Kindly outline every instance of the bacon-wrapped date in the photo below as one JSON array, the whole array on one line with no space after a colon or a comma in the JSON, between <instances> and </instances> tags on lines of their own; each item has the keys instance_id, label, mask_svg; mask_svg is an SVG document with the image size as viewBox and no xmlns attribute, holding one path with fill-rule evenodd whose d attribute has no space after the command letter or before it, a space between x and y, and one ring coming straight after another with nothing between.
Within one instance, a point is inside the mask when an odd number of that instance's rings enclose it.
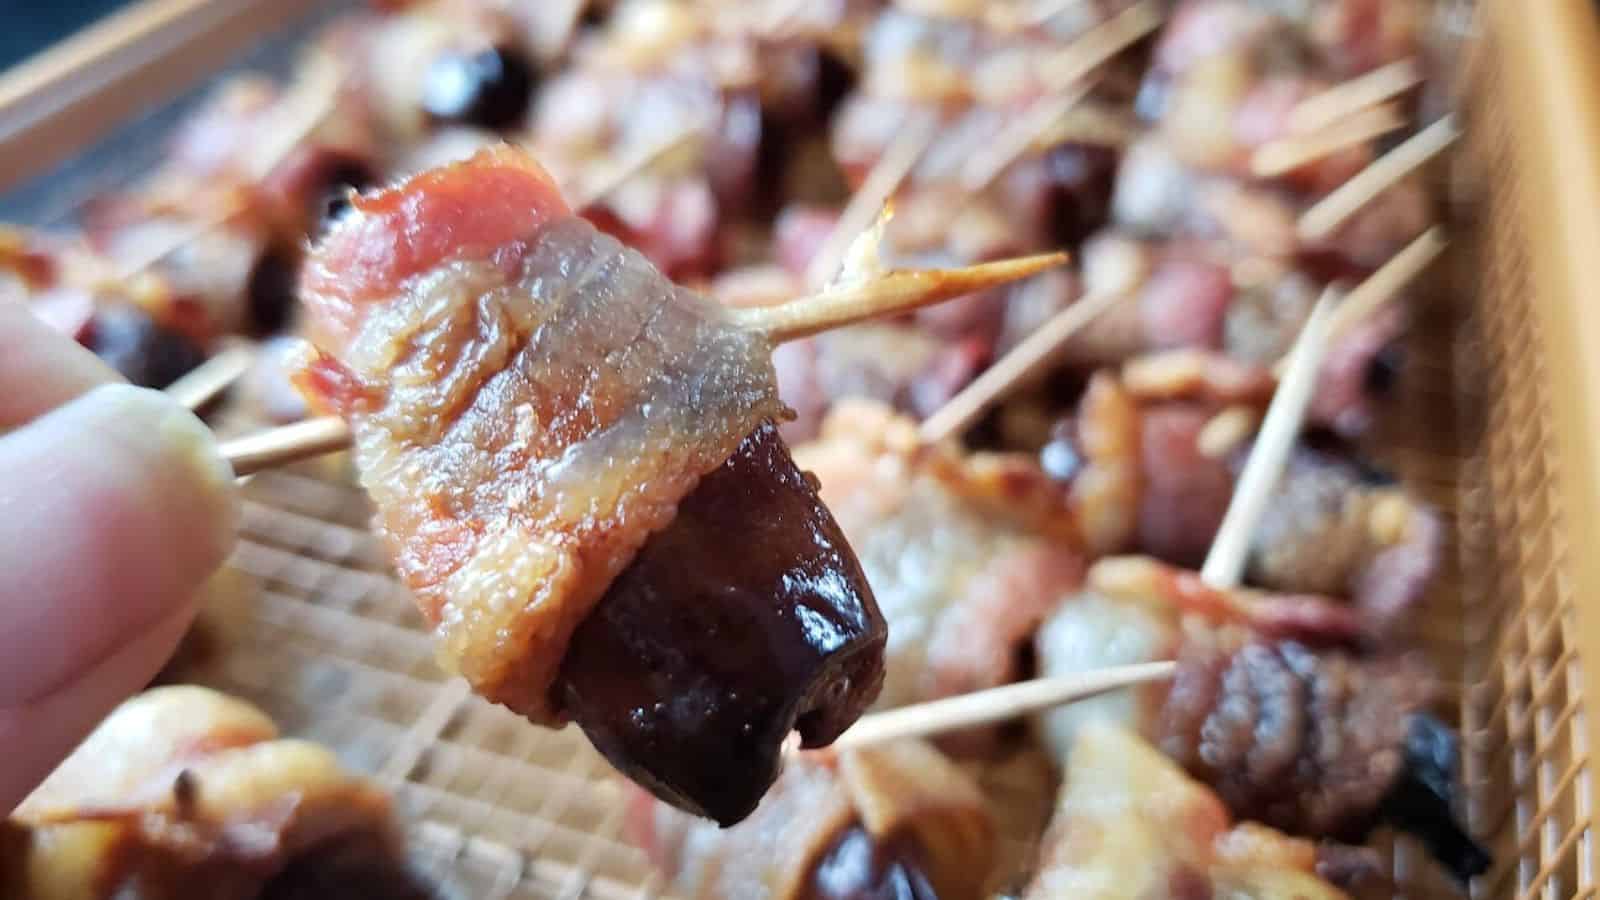
<instances>
[{"instance_id":1,"label":"bacon-wrapped date","mask_svg":"<svg viewBox=\"0 0 1600 900\"><path fill-rule=\"evenodd\" d=\"M1321 597L1212 589L1192 574L1144 559L1103 560L1090 570L1085 593L1064 603L1039 632L1036 657L1043 674L1062 674L1106 665L1177 658L1180 664L1171 685L1151 685L1076 704L1042 717L1043 729L1058 751L1064 754L1087 729L1106 721L1141 732L1216 791L1232 812L1300 835L1358 841L1383 820L1415 831L1455 875L1465 878L1483 871L1488 859L1456 822L1457 780L1447 731L1426 713L1434 693L1428 670L1410 656L1358 654L1351 649L1360 627L1348 609Z\"/></svg>"},{"instance_id":2,"label":"bacon-wrapped date","mask_svg":"<svg viewBox=\"0 0 1600 900\"><path fill-rule=\"evenodd\" d=\"M1205 446L1205 433L1216 414L1216 402L1194 395L1209 393L1215 398L1265 397L1270 382L1222 359L1190 356L1203 370L1193 380L1173 366L1168 373L1130 367L1124 380L1103 372L1093 377L1074 418L1062 422L1039 455L1045 470L1067 482L1091 546L1101 552L1141 551L1180 565L1199 565L1222 521L1247 453L1242 448L1219 453ZM1247 575L1250 582L1270 589L1348 597L1361 615L1369 638L1388 641L1403 633L1437 572L1443 529L1436 512L1399 485L1375 479L1370 470L1304 446L1294 452L1255 537Z\"/></svg>"},{"instance_id":3,"label":"bacon-wrapped date","mask_svg":"<svg viewBox=\"0 0 1600 900\"><path fill-rule=\"evenodd\" d=\"M1323 849L1309 841L1292 838L1254 823L1236 823L1217 796L1152 747L1125 730L1103 723L1083 729L1066 756L1066 775L1042 847L1036 873L1023 895L1024 900L1068 900L1072 898L1149 898L1246 897L1261 900L1344 900L1344 893L1324 879Z\"/></svg>"},{"instance_id":4,"label":"bacon-wrapped date","mask_svg":"<svg viewBox=\"0 0 1600 900\"><path fill-rule=\"evenodd\" d=\"M358 890L366 897L380 884L394 888L382 896L421 898L426 892L408 881L400 861L400 837L391 820L389 796L377 785L343 770L330 751L303 741L282 739L270 719L250 705L201 687L182 686L153 689L119 706L0 827L0 892L8 897L139 898L143 900L190 897L204 883L206 896L224 900L339 895ZM302 891L311 882L329 891L320 895Z\"/></svg>"},{"instance_id":5,"label":"bacon-wrapped date","mask_svg":"<svg viewBox=\"0 0 1600 900\"><path fill-rule=\"evenodd\" d=\"M791 763L749 820L722 831L638 793L630 807L628 829L632 838L672 880L678 893L694 900L732 900L757 897L789 900L977 900L995 860L996 825L975 782L929 745L914 740L839 753L805 754Z\"/></svg>"},{"instance_id":6,"label":"bacon-wrapped date","mask_svg":"<svg viewBox=\"0 0 1600 900\"><path fill-rule=\"evenodd\" d=\"M751 207L761 186L755 182L764 130L763 112L784 100L767 96L761 76L768 71L758 43L748 34L718 32L709 16L697 15L691 4L646 0L624 6L577 56L576 64L551 80L540 97L531 135L532 144L565 185L606 179L615 167L648 150L673 142L689 128L694 133L673 152L616 187L586 212L599 226L645 254L671 278L709 277L724 263L724 226Z\"/></svg>"},{"instance_id":7,"label":"bacon-wrapped date","mask_svg":"<svg viewBox=\"0 0 1600 900\"><path fill-rule=\"evenodd\" d=\"M66 238L18 229L0 227L0 302L21 302L48 325L94 352L132 383L143 387L163 388L204 361L206 344L163 313L175 311L171 284L152 272L130 279L116 279L111 262Z\"/></svg>"},{"instance_id":8,"label":"bacon-wrapped date","mask_svg":"<svg viewBox=\"0 0 1600 900\"><path fill-rule=\"evenodd\" d=\"M884 688L877 705L888 708L994 687L1025 675L1020 659L1035 628L1061 600L1079 588L1085 559L1080 539L1062 490L1025 457L983 454L963 455L953 448L919 446L914 423L874 404L847 402L830 415L819 442L797 448L798 458L821 478L824 496L856 550L889 626ZM950 735L960 749L980 749L986 734Z\"/></svg>"},{"instance_id":9,"label":"bacon-wrapped date","mask_svg":"<svg viewBox=\"0 0 1600 900\"><path fill-rule=\"evenodd\" d=\"M543 725L575 719L617 766L665 799L728 824L747 816L775 775L781 740L797 725L807 747L827 744L875 698L881 678L884 624L851 551L770 425L780 416L766 335L737 325L722 308L672 284L646 262L568 211L550 179L531 157L504 146L359 199L315 252L305 283L310 335L319 350L295 376L314 403L348 417L355 433L357 462L403 576L440 638L441 659L484 695ZM770 648L761 657L729 657L723 627L738 632L741 646ZM725 542L706 533L749 539L728 563ZM725 748L741 761L734 771L709 747ZM682 561L690 551L704 567L686 573ZM618 665L640 668L619 680Z\"/></svg>"},{"instance_id":10,"label":"bacon-wrapped date","mask_svg":"<svg viewBox=\"0 0 1600 900\"><path fill-rule=\"evenodd\" d=\"M1288 354L1322 287L1306 273L1279 262L1256 257L1242 263L1214 242L1185 238L1162 241L1140 239L1124 231L1114 230L1095 235L1084 248L1083 291L1095 295L1116 294L1124 297L1075 334L1060 351L1064 362L1077 369L1122 365L1143 355L1182 349L1213 351L1235 362L1269 369ZM1321 370L1307 421L1350 438L1365 432L1394 393L1394 351L1405 330L1406 317L1402 304L1390 303L1334 340Z\"/></svg>"},{"instance_id":11,"label":"bacon-wrapped date","mask_svg":"<svg viewBox=\"0 0 1600 900\"><path fill-rule=\"evenodd\" d=\"M1129 149L1115 189L1114 215L1120 225L1149 233L1185 233L1221 237L1246 252L1283 258L1313 256L1332 278L1374 269L1432 222L1427 193L1416 179L1409 179L1384 192L1328 239L1303 244L1294 227L1300 211L1341 184L1375 158L1380 145L1370 140L1313 158L1273 178L1257 177L1250 164L1257 151L1276 141L1294 138L1289 115L1299 102L1344 79L1418 52L1426 2L1379 3L1374 0L1324 0L1295 6L1258 4L1233 0L1183 0L1159 40L1140 95L1140 113L1152 122L1153 131Z\"/></svg>"},{"instance_id":12,"label":"bacon-wrapped date","mask_svg":"<svg viewBox=\"0 0 1600 900\"><path fill-rule=\"evenodd\" d=\"M321 36L321 49L347 65L348 107L362 111L390 144L410 144L439 127L470 127L500 133L525 124L542 81L542 64L559 50L553 42L563 41L560 4L509 4L479 0L416 0L385 13L354 16L333 25Z\"/></svg>"}]
</instances>

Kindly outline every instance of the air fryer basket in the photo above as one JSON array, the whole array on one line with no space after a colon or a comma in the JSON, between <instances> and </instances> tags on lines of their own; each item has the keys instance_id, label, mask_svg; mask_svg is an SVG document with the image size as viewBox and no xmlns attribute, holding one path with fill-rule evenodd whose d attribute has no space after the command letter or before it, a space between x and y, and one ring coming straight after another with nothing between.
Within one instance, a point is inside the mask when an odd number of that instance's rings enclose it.
<instances>
[{"instance_id":1,"label":"air fryer basket","mask_svg":"<svg viewBox=\"0 0 1600 900\"><path fill-rule=\"evenodd\" d=\"M1463 744L1469 822L1497 860L1470 893L1495 900L1582 900L1595 894L1594 785L1589 752L1596 736L1585 698L1600 688L1600 308L1588 298L1600 283L1600 47L1594 6L1585 0L1485 0L1453 20L1466 36L1458 88L1467 135L1450 167L1451 249L1430 276L1412 346L1403 424L1386 437L1393 467L1452 522L1453 553L1430 602L1421 637L1454 690ZM376 773L394 788L411 826L413 862L463 896L503 898L650 897L664 888L642 856L621 838L621 785L575 729L546 732L476 698L435 666L427 633L366 524L371 509L337 458L257 477L249 485L242 545L211 609L213 643L188 660L186 673L261 704L291 732L327 743L351 764ZM1038 759L1022 757L986 772L988 784L1014 807L1014 860L1025 861L1029 837L1046 812L1035 789ZM1394 846L1396 882L1408 897L1456 895L1412 846ZM0 210L58 219L60 180L0 201Z\"/></svg>"}]
</instances>

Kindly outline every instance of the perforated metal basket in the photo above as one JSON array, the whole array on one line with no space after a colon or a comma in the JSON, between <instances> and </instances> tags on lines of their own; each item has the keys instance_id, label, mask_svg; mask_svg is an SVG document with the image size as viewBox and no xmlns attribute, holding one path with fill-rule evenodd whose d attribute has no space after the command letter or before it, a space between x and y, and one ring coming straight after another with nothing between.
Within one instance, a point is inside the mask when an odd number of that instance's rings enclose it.
<instances>
[{"instance_id":1,"label":"perforated metal basket","mask_svg":"<svg viewBox=\"0 0 1600 900\"><path fill-rule=\"evenodd\" d=\"M1458 216L1449 254L1422 305L1402 426L1385 442L1407 482L1447 513L1455 550L1430 603L1422 637L1457 692L1455 709L1464 739L1471 827L1494 852L1498 863L1470 891L1497 900L1581 900L1596 893L1595 785L1589 757L1597 733L1586 699L1600 689L1600 293L1600 30L1587 0L1483 0L1468 33L1461 91L1467 132L1452 181ZM465 897L598 898L652 896L663 887L640 853L620 839L621 787L577 731L542 731L472 696L435 666L427 633L366 525L370 507L336 461L258 476L252 482L229 600L215 607L219 652L191 661L191 674L261 704L291 732L324 742L392 785L411 826L413 861ZM184 47L153 48L115 22L124 40L102 36L127 63L107 77L105 46L75 45L49 64L0 81L0 162L24 160L29 146L80 144L104 133L109 98L134 96L127 73L160 82L169 96L185 82L155 75L183 64ZM209 58L222 59L266 25L286 23L309 3L162 1L153 6L213 18L190 31L211 42ZM135 172L138 160L101 150L79 162L75 181L55 177L0 201L0 211L38 221L62 218L70 196ZM1028 836L1044 814L1037 786L1038 760L1019 759L985 772L989 785L1016 814L1014 859L1025 859ZM1453 896L1413 848L1393 846L1396 879L1406 896ZM43 103L65 85L80 85L70 102ZM0 167L0 184L17 181L19 163ZM285 56L280 46L254 62Z\"/></svg>"}]
</instances>

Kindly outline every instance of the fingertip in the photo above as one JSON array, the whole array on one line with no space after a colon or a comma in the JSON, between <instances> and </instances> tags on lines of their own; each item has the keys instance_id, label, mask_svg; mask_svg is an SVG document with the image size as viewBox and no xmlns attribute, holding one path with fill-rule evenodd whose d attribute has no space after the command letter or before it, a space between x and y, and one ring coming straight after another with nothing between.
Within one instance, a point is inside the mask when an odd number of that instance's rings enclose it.
<instances>
[{"instance_id":1,"label":"fingertip","mask_svg":"<svg viewBox=\"0 0 1600 900\"><path fill-rule=\"evenodd\" d=\"M100 386L0 441L0 470L15 475L0 485L0 611L9 627L0 638L0 709L28 703L55 691L177 611L192 613L195 592L227 558L235 543L239 508L232 470L221 457L212 433L193 414L161 393L124 385Z\"/></svg>"},{"instance_id":2,"label":"fingertip","mask_svg":"<svg viewBox=\"0 0 1600 900\"><path fill-rule=\"evenodd\" d=\"M0 389L0 433L11 427L24 424L100 385L121 381L120 376L91 352L37 318L22 303L0 302Z\"/></svg>"},{"instance_id":3,"label":"fingertip","mask_svg":"<svg viewBox=\"0 0 1600 900\"><path fill-rule=\"evenodd\" d=\"M188 587L194 590L220 566L235 546L240 512L237 484L231 465L223 458L214 432L196 415L164 392L118 383L95 388L68 408L88 431L101 437L108 448L119 448L123 454L116 468L121 482L112 484L117 497L137 495L154 505L137 511L140 516L160 514L180 542L170 548L170 557L185 563ZM157 487L161 496L150 496Z\"/></svg>"}]
</instances>

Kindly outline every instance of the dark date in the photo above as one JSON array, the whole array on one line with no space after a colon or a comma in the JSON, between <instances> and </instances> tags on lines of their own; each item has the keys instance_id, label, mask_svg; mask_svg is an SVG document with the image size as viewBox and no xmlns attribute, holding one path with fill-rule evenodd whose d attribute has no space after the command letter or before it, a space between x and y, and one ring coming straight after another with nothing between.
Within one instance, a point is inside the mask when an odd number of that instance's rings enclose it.
<instances>
[{"instance_id":1,"label":"dark date","mask_svg":"<svg viewBox=\"0 0 1600 900\"><path fill-rule=\"evenodd\" d=\"M162 389L206 360L204 350L184 335L162 326L143 310L136 307L107 305L95 311L84 341L87 347L134 385Z\"/></svg>"},{"instance_id":2,"label":"dark date","mask_svg":"<svg viewBox=\"0 0 1600 900\"><path fill-rule=\"evenodd\" d=\"M472 125L491 130L510 128L521 122L525 116L538 80L537 67L517 49L501 46L493 46L472 53L454 51L443 54L431 64L424 81L422 108L437 121L455 124Z\"/></svg>"},{"instance_id":3,"label":"dark date","mask_svg":"<svg viewBox=\"0 0 1600 900\"><path fill-rule=\"evenodd\" d=\"M808 479L799 471L770 421L748 436L729 460L704 478L681 504L672 526L653 536L578 629L567 649L558 689L566 709L602 753L624 773L668 803L729 826L747 817L777 776L783 740L797 729L805 747L826 746L860 716L881 689L886 626L852 550Z\"/></svg>"}]
</instances>

